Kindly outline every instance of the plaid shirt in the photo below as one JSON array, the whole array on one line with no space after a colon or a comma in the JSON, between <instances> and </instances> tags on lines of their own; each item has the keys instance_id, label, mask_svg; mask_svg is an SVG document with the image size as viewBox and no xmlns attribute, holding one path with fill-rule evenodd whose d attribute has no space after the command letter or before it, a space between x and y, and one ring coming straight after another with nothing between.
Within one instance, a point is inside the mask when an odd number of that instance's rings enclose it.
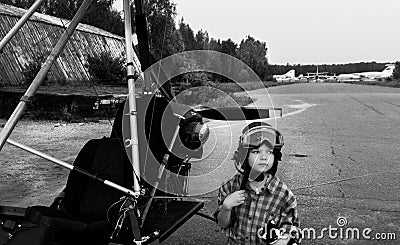
<instances>
[{"instance_id":1,"label":"plaid shirt","mask_svg":"<svg viewBox=\"0 0 400 245\"><path fill-rule=\"evenodd\" d=\"M299 223L298 215L296 207L297 203L294 195L282 181L274 175L270 181L265 183L264 187L258 195L247 185L246 190L247 195L245 201L242 205L235 207L232 211L231 218L231 222L226 228L222 229L228 237L228 244L265 244L265 240L261 239L257 234L258 229L265 227L270 220L274 220L279 227L285 229L287 233L295 226L298 227ZM223 202L228 195L240 189L240 185L243 179L243 174L237 174L226 182L222 184L219 190L218 201L219 206L214 215L217 216Z\"/></svg>"}]
</instances>

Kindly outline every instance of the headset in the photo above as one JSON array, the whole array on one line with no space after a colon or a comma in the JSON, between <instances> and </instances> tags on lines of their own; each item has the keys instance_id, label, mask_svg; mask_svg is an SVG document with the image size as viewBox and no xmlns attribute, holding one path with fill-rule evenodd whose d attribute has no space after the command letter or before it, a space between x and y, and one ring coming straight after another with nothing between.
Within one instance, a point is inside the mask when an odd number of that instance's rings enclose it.
<instances>
[{"instance_id":1,"label":"headset","mask_svg":"<svg viewBox=\"0 0 400 245\"><path fill-rule=\"evenodd\" d=\"M250 168L246 162L247 157L250 149L258 148L262 143L266 143L272 147L275 160L274 165L269 172L273 175L276 173L277 167L275 162L280 161L282 156L281 149L283 147L284 143L283 135L269 124L264 122L253 122L245 127L242 131L242 134L239 139L238 147L234 154L233 158L235 167L240 173L245 174L246 168Z\"/></svg>"}]
</instances>

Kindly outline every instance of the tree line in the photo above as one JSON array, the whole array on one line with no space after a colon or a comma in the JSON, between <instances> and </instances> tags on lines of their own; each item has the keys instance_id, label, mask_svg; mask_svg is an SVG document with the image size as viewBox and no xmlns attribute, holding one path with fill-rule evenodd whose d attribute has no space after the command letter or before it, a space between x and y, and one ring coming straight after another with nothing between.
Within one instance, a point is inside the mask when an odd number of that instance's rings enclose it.
<instances>
[{"instance_id":1,"label":"tree line","mask_svg":"<svg viewBox=\"0 0 400 245\"><path fill-rule=\"evenodd\" d=\"M267 54L268 50L266 42L260 41L249 35L240 41L240 43L236 43L229 38L225 40L216 39L210 36L206 30L200 30L195 33L182 17L176 25L175 19L177 14L176 9L176 4L169 0L149 0L144 2L143 6L148 22L149 42L150 48L156 60L184 51L195 50L211 50L221 52L232 56L242 61L252 68L262 80L272 80L272 75L277 74L283 74L292 69L296 69L296 76L309 73L316 72L316 65L292 65L288 64L284 65L276 65L268 63ZM112 8L112 6L115 0L93 0L82 22L105 30L120 36L124 36L124 26L122 18L122 13ZM39 9L38 11L45 14L67 19L71 19L84 0L46 0ZM360 63L320 65L318 67L319 72L327 72L332 75L369 71L382 71L385 67L385 63L367 62ZM27 9L36 1L34 0L0 0L0 3L3 3ZM210 79L225 82L228 80L217 75L203 74L194 78ZM395 74L400 73L397 65ZM131 13L135 13L134 5ZM247 74L241 74L245 78Z\"/></svg>"}]
</instances>

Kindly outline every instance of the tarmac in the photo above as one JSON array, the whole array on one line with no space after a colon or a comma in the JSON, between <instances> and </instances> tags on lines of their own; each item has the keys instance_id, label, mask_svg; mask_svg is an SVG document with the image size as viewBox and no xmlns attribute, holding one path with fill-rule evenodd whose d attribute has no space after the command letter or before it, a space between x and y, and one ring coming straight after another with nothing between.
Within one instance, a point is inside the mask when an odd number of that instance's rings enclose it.
<instances>
[{"instance_id":1,"label":"tarmac","mask_svg":"<svg viewBox=\"0 0 400 245\"><path fill-rule=\"evenodd\" d=\"M303 83L250 91L249 95L256 100L254 107L279 107L283 109L283 117L264 119L284 134L285 145L282 150L283 155L277 175L291 188L297 198L301 226L305 236L302 244L400 244L400 154L400 88L330 83ZM52 167L22 154L15 155L12 147L2 149L0 162L4 173L0 187L2 204L22 206L36 204L46 205L63 186L68 173L59 167ZM232 122L210 121L211 134L205 150L205 158L200 161L193 161L192 166L189 193L194 198L201 199L206 203L202 213L212 214L216 207L217 190L221 182L232 176L235 172L231 159L236 148L239 133L247 122ZM95 135L109 135L109 130L105 124L71 125L56 128L49 126L49 122L43 122L43 125L30 125L21 121L12 136L17 137L24 143L32 145L60 159L72 161L73 157L87 140ZM199 216L195 215L166 240L163 244L226 244L226 238L214 222ZM65 136L59 133L61 129L71 135L71 142L75 142L71 148L55 147L55 144L65 141ZM43 131L48 130L46 136L38 137L37 128L43 127ZM29 141L29 136L35 136L37 141ZM11 189L5 184L12 184L15 189ZM85 131L78 131L80 127L84 127Z\"/></svg>"},{"instance_id":2,"label":"tarmac","mask_svg":"<svg viewBox=\"0 0 400 245\"><path fill-rule=\"evenodd\" d=\"M400 157L398 153L400 149L400 89L349 84L323 83L297 84L249 92L258 107L282 107L284 117L264 120L279 129L284 134L283 160L279 165L278 175L292 190L297 197L301 226L304 233L303 244L400 244ZM213 152L204 161L193 164L192 175L196 176L196 184L192 186L192 193L207 193L197 197L206 201L205 212L211 213L216 207L216 186L234 172L231 158L238 139L238 133L227 134L230 131L239 132L246 123L233 122L229 125L222 122L213 121L209 123L211 129L215 128ZM226 239L216 224L199 216L195 216L170 237L164 244L226 244Z\"/></svg>"}]
</instances>

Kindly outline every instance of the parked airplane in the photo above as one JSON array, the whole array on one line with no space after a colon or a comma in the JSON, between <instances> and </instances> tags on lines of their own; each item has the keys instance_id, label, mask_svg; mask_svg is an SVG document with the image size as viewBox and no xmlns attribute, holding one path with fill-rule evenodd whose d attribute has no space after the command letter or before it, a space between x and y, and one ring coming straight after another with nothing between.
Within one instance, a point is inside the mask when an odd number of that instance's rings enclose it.
<instances>
[{"instance_id":1,"label":"parked airplane","mask_svg":"<svg viewBox=\"0 0 400 245\"><path fill-rule=\"evenodd\" d=\"M395 65L393 64L388 64L384 70L380 72L363 72L359 73L341 74L338 77L339 82L340 81L353 80L357 80L370 79L377 80L389 78L392 76L395 68Z\"/></svg>"},{"instance_id":2,"label":"parked airplane","mask_svg":"<svg viewBox=\"0 0 400 245\"><path fill-rule=\"evenodd\" d=\"M307 75L300 74L298 77L295 77L295 70L291 70L286 73L282 75L274 75L273 78L278 82L298 81L301 82L316 82L328 79L336 79L336 76L332 76L328 75L328 72L319 72L318 69L318 65L316 73L307 73Z\"/></svg>"},{"instance_id":3,"label":"parked airplane","mask_svg":"<svg viewBox=\"0 0 400 245\"><path fill-rule=\"evenodd\" d=\"M307 73L307 75L300 78L300 75L299 78L302 79L307 79L308 82L319 82L325 80L336 80L337 77L334 74L333 76L329 75L328 76L328 72L319 72L319 69L317 64L317 69L316 73Z\"/></svg>"},{"instance_id":4,"label":"parked airplane","mask_svg":"<svg viewBox=\"0 0 400 245\"><path fill-rule=\"evenodd\" d=\"M286 73L282 75L273 75L273 79L274 79L278 82L286 82L291 81L295 79L295 70L293 69L291 70Z\"/></svg>"}]
</instances>

